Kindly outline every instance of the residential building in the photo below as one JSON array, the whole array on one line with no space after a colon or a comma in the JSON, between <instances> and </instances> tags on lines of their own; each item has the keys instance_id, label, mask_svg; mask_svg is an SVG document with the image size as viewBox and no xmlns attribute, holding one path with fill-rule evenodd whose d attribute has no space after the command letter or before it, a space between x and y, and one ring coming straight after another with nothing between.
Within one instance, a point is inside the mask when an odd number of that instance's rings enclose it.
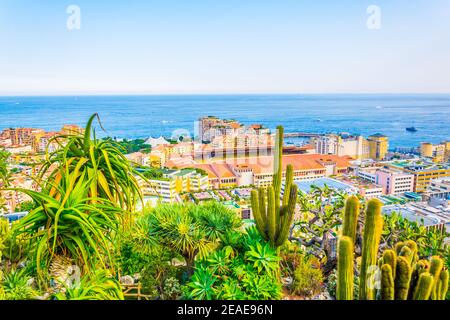
<instances>
[{"instance_id":1,"label":"residential building","mask_svg":"<svg viewBox=\"0 0 450 320\"><path fill-rule=\"evenodd\" d=\"M426 192L426 195L431 198L438 198L450 200L450 176L449 178L435 179L430 181L430 182L429 186Z\"/></svg>"},{"instance_id":2,"label":"residential building","mask_svg":"<svg viewBox=\"0 0 450 320\"><path fill-rule=\"evenodd\" d=\"M392 168L401 170L406 173L414 175L414 191L418 193L422 193L427 191L429 185L432 180L440 178L450 177L450 164L437 164L432 162L428 162L423 159L416 159L414 160L408 160L385 162L385 165Z\"/></svg>"},{"instance_id":3,"label":"residential building","mask_svg":"<svg viewBox=\"0 0 450 320\"><path fill-rule=\"evenodd\" d=\"M77 125L73 124L68 124L64 125L61 131L62 134L71 135L83 135L84 133L84 129Z\"/></svg>"},{"instance_id":4,"label":"residential building","mask_svg":"<svg viewBox=\"0 0 450 320\"><path fill-rule=\"evenodd\" d=\"M356 171L356 175L360 178L380 186L382 188L383 194L392 195L403 194L407 192L414 192L414 183L415 179L414 175L395 168L393 168L386 166L382 167L378 166L371 166L373 167L359 168Z\"/></svg>"},{"instance_id":5,"label":"residential building","mask_svg":"<svg viewBox=\"0 0 450 320\"><path fill-rule=\"evenodd\" d=\"M368 137L367 142L368 140L369 152L369 158L379 161L384 159L388 151L389 145L389 141L388 137L379 133L376 134Z\"/></svg>"},{"instance_id":6,"label":"residential building","mask_svg":"<svg viewBox=\"0 0 450 320\"><path fill-rule=\"evenodd\" d=\"M354 136L346 134L328 134L326 135L319 136L311 138L311 143L314 145L316 153L321 154L330 154L340 156L349 156L355 159L362 160L368 158L369 154L369 149L367 141L361 136Z\"/></svg>"},{"instance_id":7,"label":"residential building","mask_svg":"<svg viewBox=\"0 0 450 320\"><path fill-rule=\"evenodd\" d=\"M414 192L414 175L406 173L400 170L396 170L382 167L376 171L376 183L381 186L382 186L384 194L393 195L402 194L406 192Z\"/></svg>"},{"instance_id":8,"label":"residential building","mask_svg":"<svg viewBox=\"0 0 450 320\"><path fill-rule=\"evenodd\" d=\"M208 116L199 119L198 124L198 138L199 142L205 142L209 143L213 142L217 145L220 145L224 143L227 145L229 144L234 146L234 144L239 143L244 145L250 141L257 140L259 136L265 136L270 135L270 130L259 124L249 125L251 126L245 126L237 121L232 119L222 119L212 116ZM230 140L223 141L215 138L219 137L225 137L229 137ZM236 141L236 139L241 139L241 142Z\"/></svg>"},{"instance_id":9,"label":"residential building","mask_svg":"<svg viewBox=\"0 0 450 320\"><path fill-rule=\"evenodd\" d=\"M161 177L155 178L149 178L147 182L138 177L139 184L143 192L144 196L160 196L163 202L181 202L180 194L190 192L196 192L209 189L210 188L208 178L205 174L200 173L196 170L192 169L172 170L162 169L161 172L162 173Z\"/></svg>"},{"instance_id":10,"label":"residential building","mask_svg":"<svg viewBox=\"0 0 450 320\"><path fill-rule=\"evenodd\" d=\"M420 155L423 157L431 159L434 162L439 163L446 162L450 161L450 141L446 141L448 142L442 142L441 144L421 143L420 150Z\"/></svg>"}]
</instances>

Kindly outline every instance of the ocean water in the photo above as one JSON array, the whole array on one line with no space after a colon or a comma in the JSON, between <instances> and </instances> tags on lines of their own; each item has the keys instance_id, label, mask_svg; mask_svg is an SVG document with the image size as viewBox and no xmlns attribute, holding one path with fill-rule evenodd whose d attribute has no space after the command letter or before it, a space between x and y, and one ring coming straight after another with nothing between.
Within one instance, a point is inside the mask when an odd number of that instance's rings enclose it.
<instances>
[{"instance_id":1,"label":"ocean water","mask_svg":"<svg viewBox=\"0 0 450 320\"><path fill-rule=\"evenodd\" d=\"M185 131L194 132L194 123L200 116L213 115L224 118L234 118L246 124L261 123L272 129L282 124L287 132L312 132L316 133L345 132L367 136L376 133L382 133L389 136L391 147L413 147L424 141L435 143L450 139L450 95L302 95L197 95L147 96L88 96L28 97L0 97L0 129L11 127L33 127L59 131L64 124L72 124L84 125L90 115L95 112L99 114L106 133L97 128L97 135L127 138L144 138L163 135L170 137L176 132ZM415 133L407 132L404 128L413 126L419 130Z\"/></svg>"}]
</instances>

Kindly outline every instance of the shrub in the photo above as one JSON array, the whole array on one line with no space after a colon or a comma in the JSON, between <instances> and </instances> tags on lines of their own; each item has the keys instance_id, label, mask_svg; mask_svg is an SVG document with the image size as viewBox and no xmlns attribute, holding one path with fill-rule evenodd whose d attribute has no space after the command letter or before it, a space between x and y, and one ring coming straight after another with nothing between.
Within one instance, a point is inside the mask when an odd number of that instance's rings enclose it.
<instances>
[{"instance_id":1,"label":"shrub","mask_svg":"<svg viewBox=\"0 0 450 320\"><path fill-rule=\"evenodd\" d=\"M311 297L317 294L321 291L322 287L323 279L323 275L321 270L313 265L313 259L310 257L304 257L297 266L294 272L293 293L298 295L307 297Z\"/></svg>"}]
</instances>

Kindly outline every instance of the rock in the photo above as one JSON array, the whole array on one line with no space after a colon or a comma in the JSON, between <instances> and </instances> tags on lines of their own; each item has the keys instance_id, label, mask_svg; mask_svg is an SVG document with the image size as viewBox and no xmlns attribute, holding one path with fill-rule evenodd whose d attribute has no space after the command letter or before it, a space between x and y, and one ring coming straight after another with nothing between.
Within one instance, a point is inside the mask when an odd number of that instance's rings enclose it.
<instances>
[{"instance_id":1,"label":"rock","mask_svg":"<svg viewBox=\"0 0 450 320\"><path fill-rule=\"evenodd\" d=\"M119 279L121 284L126 285L130 285L134 284L134 278L128 275L120 277L120 279Z\"/></svg>"},{"instance_id":2,"label":"rock","mask_svg":"<svg viewBox=\"0 0 450 320\"><path fill-rule=\"evenodd\" d=\"M28 280L26 284L28 287L32 287L33 289L35 286L35 282L36 284L35 278L32 278L28 279Z\"/></svg>"}]
</instances>

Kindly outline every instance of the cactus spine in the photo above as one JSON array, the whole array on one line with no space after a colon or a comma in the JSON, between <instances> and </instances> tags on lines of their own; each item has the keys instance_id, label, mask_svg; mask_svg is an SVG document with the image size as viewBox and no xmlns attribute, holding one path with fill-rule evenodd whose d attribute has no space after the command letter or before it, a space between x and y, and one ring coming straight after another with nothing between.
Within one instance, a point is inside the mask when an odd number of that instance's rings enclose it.
<instances>
[{"instance_id":1,"label":"cactus spine","mask_svg":"<svg viewBox=\"0 0 450 320\"><path fill-rule=\"evenodd\" d=\"M294 215L298 192L298 187L293 182L293 178L294 174L292 165L288 165L286 171L286 180L283 198L281 201L282 171L283 168L282 161L283 139L284 133L283 127L277 127L276 142L274 158L274 166L273 185L265 189L253 190L251 193L251 200L253 215L259 232L265 240L270 242L274 247L279 247L287 240Z\"/></svg>"},{"instance_id":2,"label":"cactus spine","mask_svg":"<svg viewBox=\"0 0 450 320\"><path fill-rule=\"evenodd\" d=\"M381 299L384 300L394 300L395 294L394 285L393 272L390 264L384 264L381 268Z\"/></svg>"},{"instance_id":3,"label":"cactus spine","mask_svg":"<svg viewBox=\"0 0 450 320\"><path fill-rule=\"evenodd\" d=\"M428 272L424 272L420 274L414 293L413 298L413 300L429 300L432 291L433 285L433 276Z\"/></svg>"},{"instance_id":4,"label":"cactus spine","mask_svg":"<svg viewBox=\"0 0 450 320\"><path fill-rule=\"evenodd\" d=\"M367 205L363 235L362 254L360 276L360 300L374 300L375 294L374 286L369 281L369 273L370 269L377 266L377 254L383 226L383 219L381 210L382 206L382 202L376 199L371 199Z\"/></svg>"},{"instance_id":5,"label":"cactus spine","mask_svg":"<svg viewBox=\"0 0 450 320\"><path fill-rule=\"evenodd\" d=\"M344 217L342 236L350 237L353 241L353 245L355 243L356 239L357 226L358 222L358 217L360 208L360 204L359 200L356 196L352 196L347 199L345 206Z\"/></svg>"},{"instance_id":6,"label":"cactus spine","mask_svg":"<svg viewBox=\"0 0 450 320\"><path fill-rule=\"evenodd\" d=\"M336 296L336 300L353 300L354 270L353 272L354 264L354 250L353 239L347 236L343 236L339 239L338 250L338 270L337 268L338 278Z\"/></svg>"}]
</instances>

